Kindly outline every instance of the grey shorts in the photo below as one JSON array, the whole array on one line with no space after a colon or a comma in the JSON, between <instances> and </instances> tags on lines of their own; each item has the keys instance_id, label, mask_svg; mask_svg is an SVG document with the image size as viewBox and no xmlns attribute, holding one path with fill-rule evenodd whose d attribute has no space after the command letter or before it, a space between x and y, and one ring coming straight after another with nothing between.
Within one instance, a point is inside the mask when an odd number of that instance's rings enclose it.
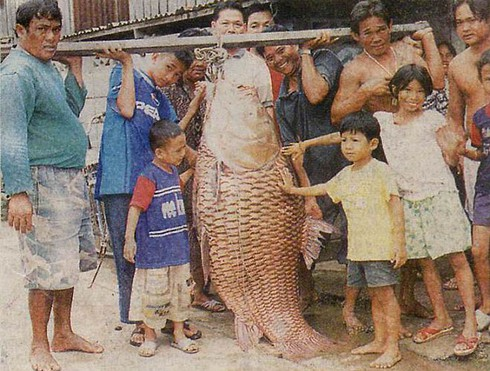
<instances>
[{"instance_id":1,"label":"grey shorts","mask_svg":"<svg viewBox=\"0 0 490 371\"><path fill-rule=\"evenodd\" d=\"M474 225L485 226L490 227L490 194L475 193L474 203L473 222Z\"/></svg>"},{"instance_id":2,"label":"grey shorts","mask_svg":"<svg viewBox=\"0 0 490 371\"><path fill-rule=\"evenodd\" d=\"M80 169L63 169L47 166L30 167L35 190L29 194L33 207L33 229L27 234L19 234L21 260L26 282L25 287L29 289L58 290L70 288L74 286L78 280L79 271L86 271L96 268L97 262L97 256L91 224L85 179Z\"/></svg>"},{"instance_id":3,"label":"grey shorts","mask_svg":"<svg viewBox=\"0 0 490 371\"><path fill-rule=\"evenodd\" d=\"M399 282L399 270L395 270L392 263L388 261L350 261L349 259L347 270L347 285L350 287L362 288L360 287L381 287L394 285Z\"/></svg>"}]
</instances>

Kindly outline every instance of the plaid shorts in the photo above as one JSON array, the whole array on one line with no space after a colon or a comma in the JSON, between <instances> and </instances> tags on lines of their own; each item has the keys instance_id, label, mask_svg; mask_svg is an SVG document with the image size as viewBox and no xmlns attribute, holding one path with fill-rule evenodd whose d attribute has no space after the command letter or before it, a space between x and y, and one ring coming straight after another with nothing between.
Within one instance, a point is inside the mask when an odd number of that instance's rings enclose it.
<instances>
[{"instance_id":1,"label":"plaid shorts","mask_svg":"<svg viewBox=\"0 0 490 371\"><path fill-rule=\"evenodd\" d=\"M90 218L88 197L85 179L80 169L64 169L47 166L36 166L31 168L31 172L35 191L28 193L33 206L33 229L25 234L19 233L21 260L25 278L25 287L29 289L58 290L74 287L78 280L79 271L87 271L97 267L97 256Z\"/></svg>"}]
</instances>

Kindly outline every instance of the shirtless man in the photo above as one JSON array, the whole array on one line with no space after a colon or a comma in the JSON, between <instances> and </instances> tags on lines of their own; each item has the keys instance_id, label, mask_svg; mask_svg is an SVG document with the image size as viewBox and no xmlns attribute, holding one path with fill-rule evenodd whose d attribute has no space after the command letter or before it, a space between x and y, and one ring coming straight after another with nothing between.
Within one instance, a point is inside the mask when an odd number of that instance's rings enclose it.
<instances>
[{"instance_id":1,"label":"shirtless man","mask_svg":"<svg viewBox=\"0 0 490 371\"><path fill-rule=\"evenodd\" d=\"M490 0L458 0L455 4L453 10L457 34L469 47L453 59L449 66L449 93L448 122L462 133L464 129L469 134L470 140L469 146L479 147L483 144L472 121L474 113L490 101L490 97L486 96L478 76L477 63L483 52L490 48ZM475 264L475 273L482 297L482 304L479 309L478 321L480 326L490 321L490 274L488 266L488 250L474 246L472 250ZM464 165L467 200L467 208L473 212L473 200L476 171L471 175L471 168L478 167L478 162L465 161Z\"/></svg>"},{"instance_id":2,"label":"shirtless man","mask_svg":"<svg viewBox=\"0 0 490 371\"><path fill-rule=\"evenodd\" d=\"M342 72L339 88L332 107L332 123L338 123L346 114L364 109L372 112L381 111L395 111L396 107L392 99L388 86L389 81L394 74L401 66L412 63L418 64L428 68L433 80L434 89L442 89L444 85L444 72L432 30L428 28L415 32L411 37L415 40L420 40L425 53L427 64L413 47L403 42L391 44L390 39L393 21L380 0L368 0L357 3L351 13L351 36L364 50L347 65Z\"/></svg>"}]
</instances>

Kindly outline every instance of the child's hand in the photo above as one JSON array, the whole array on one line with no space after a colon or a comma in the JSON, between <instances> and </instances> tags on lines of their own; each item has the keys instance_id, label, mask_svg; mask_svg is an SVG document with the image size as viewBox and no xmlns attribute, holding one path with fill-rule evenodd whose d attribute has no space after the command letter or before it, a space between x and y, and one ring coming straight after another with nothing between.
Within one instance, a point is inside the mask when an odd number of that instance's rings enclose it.
<instances>
[{"instance_id":1,"label":"child's hand","mask_svg":"<svg viewBox=\"0 0 490 371\"><path fill-rule=\"evenodd\" d=\"M124 258L128 261L134 264L135 263L136 245L135 239L133 238L134 239L126 240L125 242L123 254Z\"/></svg>"},{"instance_id":2,"label":"child's hand","mask_svg":"<svg viewBox=\"0 0 490 371\"><path fill-rule=\"evenodd\" d=\"M398 269L399 268L405 264L407 260L407 253L405 247L395 247L395 256L392 262L394 263L394 269Z\"/></svg>"},{"instance_id":3,"label":"child's hand","mask_svg":"<svg viewBox=\"0 0 490 371\"><path fill-rule=\"evenodd\" d=\"M293 183L293 179L291 174L287 168L282 168L284 169L280 169L281 176L283 181L283 184L279 184L279 187L286 193L291 193L291 189L292 189L294 185Z\"/></svg>"},{"instance_id":4,"label":"child's hand","mask_svg":"<svg viewBox=\"0 0 490 371\"><path fill-rule=\"evenodd\" d=\"M293 161L304 154L305 150L303 142L298 142L300 143L291 143L290 145L283 147L281 151L284 155L289 156L291 156Z\"/></svg>"},{"instance_id":5,"label":"child's hand","mask_svg":"<svg viewBox=\"0 0 490 371\"><path fill-rule=\"evenodd\" d=\"M195 93L193 100L196 100L197 105L199 106L202 102L204 99L206 95L206 83L202 81L199 81L195 83L195 88L194 95Z\"/></svg>"}]
</instances>

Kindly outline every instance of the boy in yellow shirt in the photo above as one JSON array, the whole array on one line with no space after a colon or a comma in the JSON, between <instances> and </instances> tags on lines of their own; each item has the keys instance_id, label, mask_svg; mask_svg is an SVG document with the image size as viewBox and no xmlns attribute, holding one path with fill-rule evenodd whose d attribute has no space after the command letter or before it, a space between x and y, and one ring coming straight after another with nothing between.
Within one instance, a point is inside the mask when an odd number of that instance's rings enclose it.
<instances>
[{"instance_id":1,"label":"boy in yellow shirt","mask_svg":"<svg viewBox=\"0 0 490 371\"><path fill-rule=\"evenodd\" d=\"M394 175L388 165L373 158L372 151L376 149L379 143L380 127L376 119L366 112L357 112L344 117L340 127L340 133L334 133L297 144L285 152L294 156L310 146L341 143L341 152L352 164L341 171L328 182L310 187L294 187L291 176L283 173L284 183L282 187L286 193L308 196L318 196L328 194L335 203L342 202L348 221L348 260L347 285L353 287L367 287L372 303L372 313L375 332L375 339L368 344L352 350L352 354L368 354L375 353L382 354L369 365L376 368L390 368L402 359L398 344L400 328L400 310L393 287L398 281L398 270L406 261L404 222L403 209Z\"/></svg>"}]
</instances>

